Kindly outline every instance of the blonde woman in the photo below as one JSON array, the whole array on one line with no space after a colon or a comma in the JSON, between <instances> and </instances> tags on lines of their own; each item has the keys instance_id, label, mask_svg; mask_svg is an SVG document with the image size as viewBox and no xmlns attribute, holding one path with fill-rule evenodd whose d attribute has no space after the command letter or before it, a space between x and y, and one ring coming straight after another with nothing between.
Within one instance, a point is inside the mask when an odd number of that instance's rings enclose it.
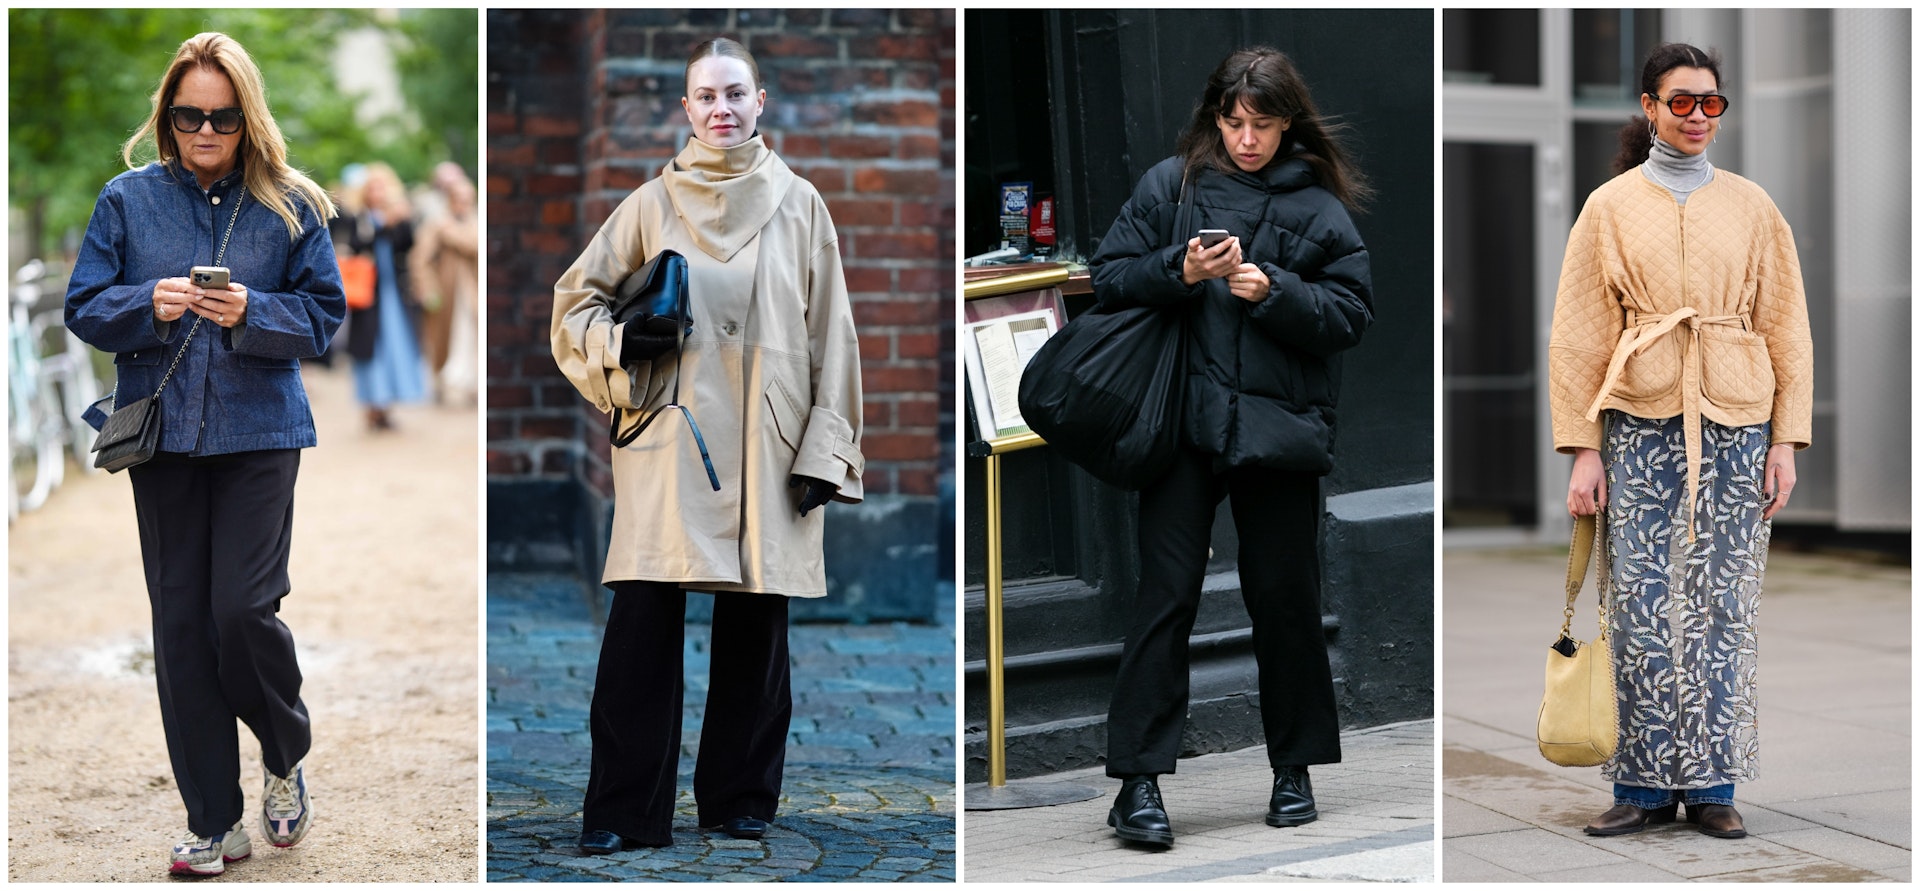
<instances>
[{"instance_id":1,"label":"blonde woman","mask_svg":"<svg viewBox=\"0 0 1920 891\"><path fill-rule=\"evenodd\" d=\"M684 107L694 135L659 177L637 188L614 212L554 289L552 344L557 364L579 391L602 410L656 409L678 388L681 403L704 431L704 447L681 417L667 416L613 456L615 515L603 582L613 590L591 709L592 758L579 847L588 854L671 844L680 740L685 589L714 592L710 687L693 783L699 823L737 838L760 838L776 815L792 701L787 650L787 598L825 596L822 507L828 502L862 500L860 357L834 227L818 191L786 166L755 130L767 99L753 57L737 42L722 38L700 43L688 61ZM692 318L640 318L616 324L607 308L621 281L665 248L687 257ZM682 346L675 332L691 323Z\"/></svg>"},{"instance_id":2,"label":"blonde woman","mask_svg":"<svg viewBox=\"0 0 1920 891\"><path fill-rule=\"evenodd\" d=\"M334 222L335 238L350 254L369 256L374 266L374 302L370 307L351 311L346 347L352 359L356 397L366 410L368 427L375 432L394 429L390 407L424 400L425 382L419 344L415 337L409 260L415 241L412 210L401 180L387 164L376 162L364 166L365 177L349 204L350 213Z\"/></svg>"},{"instance_id":3,"label":"blonde woman","mask_svg":"<svg viewBox=\"0 0 1920 891\"><path fill-rule=\"evenodd\" d=\"M129 171L111 180L100 193L73 271L66 302L66 323L82 340L117 356L116 407L151 396L170 372L162 398L163 433L154 459L129 469L153 621L154 655L162 719L174 776L187 811L188 832L169 852L170 869L180 875L212 875L252 853L244 822L236 718L259 740L267 775L258 824L273 846L294 846L309 832L313 816L302 762L311 743L292 635L275 614L291 587L288 571L294 487L302 449L316 445L314 424L299 373L299 359L321 355L344 316L345 302L326 224L335 207L321 187L287 164L286 145L267 105L259 71L243 47L222 33L196 34L181 45L152 96L152 113L122 148ZM226 288L197 287L187 275L193 266L229 268Z\"/></svg>"}]
</instances>

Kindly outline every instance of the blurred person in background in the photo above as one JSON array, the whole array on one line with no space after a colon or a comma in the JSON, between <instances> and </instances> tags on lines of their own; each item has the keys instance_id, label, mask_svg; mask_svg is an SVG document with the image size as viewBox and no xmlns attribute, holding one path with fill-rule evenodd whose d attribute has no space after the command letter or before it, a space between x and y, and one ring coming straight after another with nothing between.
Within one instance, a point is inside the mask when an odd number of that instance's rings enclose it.
<instances>
[{"instance_id":1,"label":"blurred person in background","mask_svg":"<svg viewBox=\"0 0 1920 891\"><path fill-rule=\"evenodd\" d=\"M714 592L709 692L693 782L698 824L744 840L763 837L779 804L792 704L788 650L788 597L825 597L824 505L862 501L862 398L859 353L835 227L817 190L776 156L756 128L767 101L756 62L742 44L720 37L700 43L687 61L684 106L693 135L665 170L622 202L554 287L551 335L554 360L584 397L631 426L633 410L660 411L677 390L687 421L669 415L612 456L615 513L603 583L613 590L591 705L592 756L579 847L592 855L671 843L681 736L686 588ZM691 318L640 316L616 324L609 307L623 280L668 248L686 257Z\"/></svg>"},{"instance_id":2,"label":"blurred person in background","mask_svg":"<svg viewBox=\"0 0 1920 891\"><path fill-rule=\"evenodd\" d=\"M458 163L444 162L436 166L432 183L446 201L445 213L421 226L410 262L416 279L415 289L423 309L423 343L430 372L436 375L435 398L439 403L470 403L477 397L479 358L477 326L477 266L479 243L474 186Z\"/></svg>"},{"instance_id":3,"label":"blurred person in background","mask_svg":"<svg viewBox=\"0 0 1920 891\"><path fill-rule=\"evenodd\" d=\"M188 831L168 854L172 874L213 876L252 852L244 822L236 718L259 740L267 775L258 826L271 845L292 846L309 833L313 816L303 762L312 742L293 638L275 613L292 586L288 573L294 488L302 450L317 443L298 360L322 353L345 315L344 296L325 221L336 212L326 191L287 164L287 147L268 106L260 72L244 48L223 34L208 31L181 43L152 97L152 112L123 146L124 172L100 191L65 298L67 324L82 340L117 356L116 408L152 395L164 380L161 440L154 458L129 469L153 620L155 676L173 775L187 810ZM223 290L197 287L187 275L193 266L230 269L230 284ZM137 166L150 140L156 161Z\"/></svg>"},{"instance_id":4,"label":"blurred person in background","mask_svg":"<svg viewBox=\"0 0 1920 891\"><path fill-rule=\"evenodd\" d=\"M372 306L352 310L348 319L347 350L353 361L356 399L365 407L369 430L382 431L395 429L390 409L393 405L424 401L425 391L419 343L416 339L407 260L415 242L411 208L400 179L387 164L376 162L364 166L365 181L346 194L347 213L333 223L333 238L341 244L343 255L369 257L373 266Z\"/></svg>"},{"instance_id":5,"label":"blurred person in background","mask_svg":"<svg viewBox=\"0 0 1920 891\"><path fill-rule=\"evenodd\" d=\"M1569 236L1553 315L1549 372L1555 448L1574 457L1567 507L1575 517L1601 512L1611 571L1607 589L1619 720L1617 750L1602 771L1614 783L1613 805L1584 828L1592 836L1621 835L1675 820L1679 804L1704 834L1733 839L1747 834L1733 801L1735 785L1757 777L1757 615L1772 518L1788 501L1796 480L1794 452L1811 442L1812 344L1799 261L1790 227L1765 191L1753 182L1710 164L1709 151L1732 101L1723 91L1718 55L1676 42L1655 47L1642 69L1640 101L1645 115L1623 126L1615 177L1591 193Z\"/></svg>"}]
</instances>

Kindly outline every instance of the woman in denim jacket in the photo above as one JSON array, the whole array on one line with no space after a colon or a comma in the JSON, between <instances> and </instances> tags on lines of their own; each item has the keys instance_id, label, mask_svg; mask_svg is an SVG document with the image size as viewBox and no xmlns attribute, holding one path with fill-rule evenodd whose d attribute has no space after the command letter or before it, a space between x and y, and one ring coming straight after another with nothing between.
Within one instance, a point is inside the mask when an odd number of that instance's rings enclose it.
<instances>
[{"instance_id":1,"label":"woman in denim jacket","mask_svg":"<svg viewBox=\"0 0 1920 891\"><path fill-rule=\"evenodd\" d=\"M274 615L291 586L287 571L298 450L317 443L297 360L321 354L343 319L345 300L325 221L336 213L326 192L287 163L285 143L267 107L259 70L242 47L224 34L208 32L182 43L154 94L152 113L122 148L129 171L109 181L97 200L70 283L65 310L67 326L86 342L117 355L116 407L152 395L179 358L161 400L162 432L155 458L130 469L153 621L154 652L163 724L176 781L188 812L188 833L170 852L172 873L214 875L252 851L243 822L236 716L259 740L267 773L259 827L274 846L292 846L308 832L312 817L302 765L311 738L291 632ZM191 266L227 266L232 283L224 290L196 288L187 276ZM158 160L136 168L134 156L150 138Z\"/></svg>"}]
</instances>

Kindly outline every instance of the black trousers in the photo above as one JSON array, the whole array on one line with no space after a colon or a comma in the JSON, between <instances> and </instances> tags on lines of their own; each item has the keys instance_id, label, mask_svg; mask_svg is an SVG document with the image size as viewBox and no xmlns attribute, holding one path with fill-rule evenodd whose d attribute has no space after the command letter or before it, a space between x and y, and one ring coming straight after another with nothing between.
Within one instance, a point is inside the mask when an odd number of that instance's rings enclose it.
<instances>
[{"instance_id":1,"label":"black trousers","mask_svg":"<svg viewBox=\"0 0 1920 891\"><path fill-rule=\"evenodd\" d=\"M642 844L670 845L681 737L685 593L671 583L616 581L598 667L590 714L592 749L590 774L583 810L583 829L611 831ZM772 821L779 799L792 706L787 634L787 597L770 594L719 592L715 594L709 691L698 746L694 784L699 826L715 826L730 818L747 816Z\"/></svg>"},{"instance_id":2,"label":"black trousers","mask_svg":"<svg viewBox=\"0 0 1920 891\"><path fill-rule=\"evenodd\" d=\"M1250 616L1259 675L1260 707L1270 762L1274 767L1339 762L1339 727L1330 667L1322 629L1317 546L1318 497L1316 476L1261 468L1234 468L1215 474L1209 457L1183 448L1167 475L1141 492L1139 521L1140 583L1132 603L1129 627L1108 717L1108 776L1174 773L1189 702L1189 639L1198 609L1216 506L1229 496L1239 540L1239 572L1244 602Z\"/></svg>"},{"instance_id":3,"label":"black trousers","mask_svg":"<svg viewBox=\"0 0 1920 891\"><path fill-rule=\"evenodd\" d=\"M280 599L291 591L288 573L294 489L301 453L290 449L201 457L165 453L130 469L152 616L157 687L171 765L194 833L208 836L229 830L244 811L236 717L258 738L267 770L283 776L306 755L311 743L308 713L299 696L302 679L290 630L276 617Z\"/></svg>"}]
</instances>

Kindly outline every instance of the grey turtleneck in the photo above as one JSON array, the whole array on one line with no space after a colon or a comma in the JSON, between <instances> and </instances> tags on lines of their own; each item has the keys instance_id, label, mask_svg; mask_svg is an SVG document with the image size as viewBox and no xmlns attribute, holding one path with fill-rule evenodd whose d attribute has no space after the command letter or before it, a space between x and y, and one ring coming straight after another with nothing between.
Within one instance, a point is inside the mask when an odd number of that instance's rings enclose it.
<instances>
[{"instance_id":1,"label":"grey turtleneck","mask_svg":"<svg viewBox=\"0 0 1920 891\"><path fill-rule=\"evenodd\" d=\"M1648 159L1641 167L1643 174L1654 183L1667 189L1679 204L1685 204L1689 195L1712 180L1714 174L1705 152L1695 155L1688 155L1655 136Z\"/></svg>"}]
</instances>

